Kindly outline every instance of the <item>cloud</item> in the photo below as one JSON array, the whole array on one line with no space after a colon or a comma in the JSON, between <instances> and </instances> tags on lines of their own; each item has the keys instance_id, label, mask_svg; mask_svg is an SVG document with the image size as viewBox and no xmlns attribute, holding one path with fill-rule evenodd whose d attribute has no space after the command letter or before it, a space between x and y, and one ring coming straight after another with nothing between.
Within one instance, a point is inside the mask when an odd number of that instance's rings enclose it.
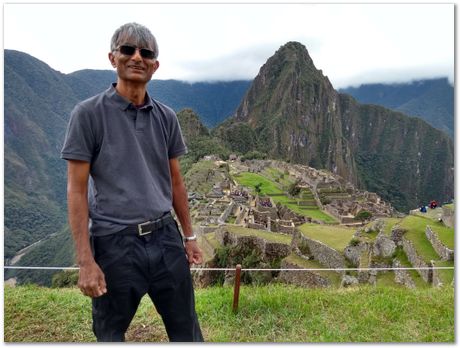
<instances>
[{"instance_id":1,"label":"cloud","mask_svg":"<svg viewBox=\"0 0 460 348\"><path fill-rule=\"evenodd\" d=\"M258 73L260 68L266 61L277 49L277 45L272 44L270 45L262 45L258 47L247 48L217 57L210 58L190 59L186 61L180 61L174 62L174 66L170 66L172 70L164 73L168 75L175 75L182 80L191 82L204 81L220 81L243 80L253 79Z\"/></svg>"},{"instance_id":2,"label":"cloud","mask_svg":"<svg viewBox=\"0 0 460 348\"><path fill-rule=\"evenodd\" d=\"M363 71L357 74L331 79L331 82L335 88L357 87L362 84L379 83L397 83L408 82L416 80L436 78L443 78L447 77L450 83L453 84L454 78L454 71L453 67L449 68L448 65L432 65L430 66L407 67L399 68L387 68Z\"/></svg>"}]
</instances>

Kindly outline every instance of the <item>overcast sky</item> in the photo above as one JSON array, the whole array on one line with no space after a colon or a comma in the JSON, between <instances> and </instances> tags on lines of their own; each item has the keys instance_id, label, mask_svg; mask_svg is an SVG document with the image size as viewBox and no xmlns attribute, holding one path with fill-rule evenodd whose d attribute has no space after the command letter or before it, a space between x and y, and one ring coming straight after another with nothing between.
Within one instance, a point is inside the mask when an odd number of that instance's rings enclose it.
<instances>
[{"instance_id":1,"label":"overcast sky","mask_svg":"<svg viewBox=\"0 0 460 348\"><path fill-rule=\"evenodd\" d=\"M53 69L66 73L82 69L112 69L107 58L111 36L116 28L127 22L135 21L148 26L157 38L160 49L160 68L154 77L160 79L177 79L189 81L253 79L266 61L280 46L289 41L298 41L306 46L317 68L328 76L335 88L373 82L399 82L425 78L446 76L453 82L454 70L454 4L221 4L4 4L4 47L28 53L49 64Z\"/></svg>"}]
</instances>

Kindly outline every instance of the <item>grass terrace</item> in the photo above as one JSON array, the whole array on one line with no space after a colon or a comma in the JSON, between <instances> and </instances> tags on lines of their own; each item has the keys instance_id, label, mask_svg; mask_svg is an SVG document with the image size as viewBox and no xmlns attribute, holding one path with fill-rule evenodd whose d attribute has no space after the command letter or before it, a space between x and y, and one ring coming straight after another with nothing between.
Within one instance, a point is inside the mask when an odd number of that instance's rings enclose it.
<instances>
[{"instance_id":1,"label":"grass terrace","mask_svg":"<svg viewBox=\"0 0 460 348\"><path fill-rule=\"evenodd\" d=\"M251 189L254 194L256 185L261 184L260 189L261 190L260 194L262 195L281 194L285 194L277 184L265 177L259 174L247 172L244 172L234 175L234 178L238 183Z\"/></svg>"},{"instance_id":2,"label":"grass terrace","mask_svg":"<svg viewBox=\"0 0 460 348\"><path fill-rule=\"evenodd\" d=\"M425 233L426 225L432 223L432 220L422 217L411 215L409 215L402 220L400 224L401 227L407 230L407 231L404 237L411 241L416 249L418 254L428 263L432 260L439 260L439 255L436 253L431 244L426 237Z\"/></svg>"},{"instance_id":3,"label":"grass terrace","mask_svg":"<svg viewBox=\"0 0 460 348\"><path fill-rule=\"evenodd\" d=\"M391 233L392 229L394 226L402 221L402 219L396 218L384 218L385 223L383 233L388 236L391 236Z\"/></svg>"},{"instance_id":4,"label":"grass terrace","mask_svg":"<svg viewBox=\"0 0 460 348\"><path fill-rule=\"evenodd\" d=\"M349 228L336 226L312 224L307 223L298 227L303 235L309 238L320 241L325 244L331 247L340 252L343 252L344 248L348 245L354 234L356 230Z\"/></svg>"},{"instance_id":5,"label":"grass terrace","mask_svg":"<svg viewBox=\"0 0 460 348\"><path fill-rule=\"evenodd\" d=\"M447 227L441 222L435 221L437 222L434 222L428 223L431 228L438 236L440 240L444 245L453 250L454 250L455 235L454 228L451 228Z\"/></svg>"},{"instance_id":6,"label":"grass terrace","mask_svg":"<svg viewBox=\"0 0 460 348\"><path fill-rule=\"evenodd\" d=\"M425 281L423 279L420 275L416 270L407 270L407 271L413 280L417 288L424 288L432 286ZM402 267L408 268L412 268L413 266L408 259L406 254L402 249L402 247L398 247L396 250L395 254L395 258L400 261Z\"/></svg>"},{"instance_id":7,"label":"grass terrace","mask_svg":"<svg viewBox=\"0 0 460 348\"><path fill-rule=\"evenodd\" d=\"M280 184L284 187L287 187L296 181L287 174L284 174L280 169L268 167L263 170L263 174L268 178L269 178L274 181L278 180Z\"/></svg>"},{"instance_id":8,"label":"grass terrace","mask_svg":"<svg viewBox=\"0 0 460 348\"><path fill-rule=\"evenodd\" d=\"M220 247L220 243L217 240L215 234L215 232L211 232L203 235L202 238L204 238L216 249Z\"/></svg>"},{"instance_id":9,"label":"grass terrace","mask_svg":"<svg viewBox=\"0 0 460 348\"><path fill-rule=\"evenodd\" d=\"M437 270L439 277L441 281L444 285L450 285L454 279L455 271L454 269L447 269L445 270ZM454 267L454 261L436 261L435 264L436 267Z\"/></svg>"}]
</instances>

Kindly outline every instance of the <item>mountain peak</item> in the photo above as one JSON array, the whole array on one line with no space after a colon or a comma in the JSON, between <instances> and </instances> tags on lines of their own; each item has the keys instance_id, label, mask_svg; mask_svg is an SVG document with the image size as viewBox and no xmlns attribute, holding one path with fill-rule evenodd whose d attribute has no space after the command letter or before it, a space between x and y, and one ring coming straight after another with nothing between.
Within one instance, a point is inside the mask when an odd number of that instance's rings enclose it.
<instances>
[{"instance_id":1,"label":"mountain peak","mask_svg":"<svg viewBox=\"0 0 460 348\"><path fill-rule=\"evenodd\" d=\"M267 61L261 68L245 98L236 112L235 116L238 121L247 121L251 124L256 123L262 118L266 118L285 116L293 113L304 114L309 105L319 100L320 90L334 98L336 93L329 81L323 74L321 70L317 70L305 46L298 42L290 41L279 48ZM286 100L295 100L295 105L286 104ZM257 100L266 100L263 104L253 104Z\"/></svg>"},{"instance_id":2,"label":"mountain peak","mask_svg":"<svg viewBox=\"0 0 460 348\"><path fill-rule=\"evenodd\" d=\"M294 41L290 41L280 47L275 53L267 62L267 65L272 59L272 62L279 60L285 63L289 62L302 64L303 65L309 66L316 70L316 69L306 47L302 44L298 42Z\"/></svg>"},{"instance_id":3,"label":"mountain peak","mask_svg":"<svg viewBox=\"0 0 460 348\"><path fill-rule=\"evenodd\" d=\"M290 41L285 44L281 46L277 52L277 53L280 52L280 53L285 52L290 52L307 53L308 55L308 51L306 47L306 46L299 42L295 41Z\"/></svg>"}]
</instances>

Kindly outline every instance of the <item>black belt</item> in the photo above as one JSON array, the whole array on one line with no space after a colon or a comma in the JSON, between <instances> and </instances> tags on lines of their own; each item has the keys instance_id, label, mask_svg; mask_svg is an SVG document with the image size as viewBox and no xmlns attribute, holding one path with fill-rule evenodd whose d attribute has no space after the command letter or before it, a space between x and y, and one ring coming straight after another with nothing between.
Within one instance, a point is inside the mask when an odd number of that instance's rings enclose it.
<instances>
[{"instance_id":1,"label":"black belt","mask_svg":"<svg viewBox=\"0 0 460 348\"><path fill-rule=\"evenodd\" d=\"M141 236L149 234L165 226L174 222L175 221L170 212L169 212L160 218L153 221L149 221L141 223L137 225L128 226L128 227L117 233L124 235L137 235Z\"/></svg>"}]
</instances>

